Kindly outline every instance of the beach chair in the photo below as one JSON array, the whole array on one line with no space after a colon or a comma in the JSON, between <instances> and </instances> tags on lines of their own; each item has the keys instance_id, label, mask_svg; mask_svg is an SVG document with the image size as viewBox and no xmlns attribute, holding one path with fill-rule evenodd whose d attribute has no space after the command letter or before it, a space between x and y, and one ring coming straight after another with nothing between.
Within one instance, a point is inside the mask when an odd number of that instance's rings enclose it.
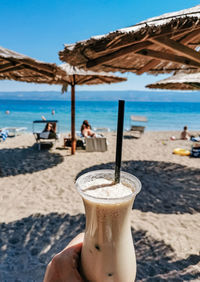
<instances>
[{"instance_id":1,"label":"beach chair","mask_svg":"<svg viewBox=\"0 0 200 282\"><path fill-rule=\"evenodd\" d=\"M38 150L41 150L42 147L46 147L49 148L54 146L59 138L58 129L58 120L36 120L34 121L33 122L33 134L35 138L36 142L38 146ZM56 130L55 134L53 134L50 132L48 132L41 130L41 126L44 128L47 123L55 124L56 128ZM39 131L37 127L40 126L40 130Z\"/></svg>"},{"instance_id":2,"label":"beach chair","mask_svg":"<svg viewBox=\"0 0 200 282\"><path fill-rule=\"evenodd\" d=\"M140 124L148 121L146 117L144 116L140 116L132 115L130 116L131 122L132 122L136 123L131 125L130 130L131 132L136 134L135 138L140 138L143 133L144 133L145 127L144 125L140 125ZM137 126L136 124L137 123Z\"/></svg>"},{"instance_id":3,"label":"beach chair","mask_svg":"<svg viewBox=\"0 0 200 282\"><path fill-rule=\"evenodd\" d=\"M8 136L10 137L14 137L23 133L28 129L25 127L5 127L7 128L3 128L8 131Z\"/></svg>"},{"instance_id":4,"label":"beach chair","mask_svg":"<svg viewBox=\"0 0 200 282\"><path fill-rule=\"evenodd\" d=\"M95 137L89 138L90 137L86 138L85 139L85 144L86 152L103 152L107 151L107 142L106 137Z\"/></svg>"},{"instance_id":5,"label":"beach chair","mask_svg":"<svg viewBox=\"0 0 200 282\"><path fill-rule=\"evenodd\" d=\"M86 152L103 152L107 151L107 147L108 143L106 137L105 138L103 134L96 134L97 137L83 137L81 133L81 131L76 131L76 150L80 150L81 149L86 150ZM64 138L64 147L71 147L71 139L69 136L68 138Z\"/></svg>"}]
</instances>

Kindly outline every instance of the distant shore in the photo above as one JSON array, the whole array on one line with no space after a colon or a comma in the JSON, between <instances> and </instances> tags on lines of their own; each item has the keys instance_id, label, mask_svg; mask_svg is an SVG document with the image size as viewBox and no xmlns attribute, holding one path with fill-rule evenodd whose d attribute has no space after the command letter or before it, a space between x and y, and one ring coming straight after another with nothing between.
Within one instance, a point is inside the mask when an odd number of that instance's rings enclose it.
<instances>
[{"instance_id":1,"label":"distant shore","mask_svg":"<svg viewBox=\"0 0 200 282\"><path fill-rule=\"evenodd\" d=\"M102 90L98 91L92 90L77 90L76 93L76 101L117 101L120 99L125 99L126 101L145 102L200 102L199 91L184 91L150 90L108 90L110 91ZM69 86L67 93L61 94L61 90L59 91L4 91L0 91L0 100L37 100L50 101L55 100L60 101L64 100L70 101L70 96L69 94L71 90Z\"/></svg>"}]
</instances>

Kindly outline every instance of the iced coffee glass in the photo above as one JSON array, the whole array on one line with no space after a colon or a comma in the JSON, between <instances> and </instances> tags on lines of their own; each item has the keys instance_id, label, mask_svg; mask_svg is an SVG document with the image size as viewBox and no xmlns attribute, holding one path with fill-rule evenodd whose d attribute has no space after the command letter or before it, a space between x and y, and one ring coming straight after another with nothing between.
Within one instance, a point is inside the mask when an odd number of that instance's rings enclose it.
<instances>
[{"instance_id":1,"label":"iced coffee glass","mask_svg":"<svg viewBox=\"0 0 200 282\"><path fill-rule=\"evenodd\" d=\"M83 245L81 255L81 272L86 281L94 281L105 282L109 281L122 282L131 282L135 280L136 272L136 263L135 254L130 225L130 214L136 194L141 190L141 182L134 176L128 173L121 172L120 184L112 185L114 178L114 170L97 170L85 174L79 177L76 182L76 187L82 198L84 203L86 218L86 227Z\"/></svg>"}]
</instances>

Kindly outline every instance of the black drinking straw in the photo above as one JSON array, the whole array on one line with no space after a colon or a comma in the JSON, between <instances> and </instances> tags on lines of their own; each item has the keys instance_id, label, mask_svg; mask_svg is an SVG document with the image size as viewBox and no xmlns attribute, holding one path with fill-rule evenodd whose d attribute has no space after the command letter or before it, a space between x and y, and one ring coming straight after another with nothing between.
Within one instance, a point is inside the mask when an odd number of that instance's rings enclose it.
<instances>
[{"instance_id":1,"label":"black drinking straw","mask_svg":"<svg viewBox=\"0 0 200 282\"><path fill-rule=\"evenodd\" d=\"M116 152L115 169L115 183L119 183L120 181L120 174L121 162L122 150L123 132L124 114L124 107L125 101L123 100L119 100L118 105L118 118L117 133L117 137Z\"/></svg>"}]
</instances>

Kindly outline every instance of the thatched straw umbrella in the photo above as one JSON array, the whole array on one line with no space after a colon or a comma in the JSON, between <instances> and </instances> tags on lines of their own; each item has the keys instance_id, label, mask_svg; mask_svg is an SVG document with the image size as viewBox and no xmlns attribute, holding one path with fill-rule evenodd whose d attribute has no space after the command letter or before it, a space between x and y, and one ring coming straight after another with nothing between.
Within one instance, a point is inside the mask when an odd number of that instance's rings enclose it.
<instances>
[{"instance_id":1,"label":"thatched straw umbrella","mask_svg":"<svg viewBox=\"0 0 200 282\"><path fill-rule=\"evenodd\" d=\"M75 130L75 85L81 85L88 84L86 85L96 84L111 83L115 83L119 82L126 81L126 78L118 77L108 73L102 72L97 73L97 72L81 70L76 67L70 66L70 65L66 63L59 66L59 67L66 72L66 76L64 76L64 80L69 84L71 85L71 131L72 145L72 149L71 151L73 155L75 152L76 145Z\"/></svg>"},{"instance_id":2,"label":"thatched straw umbrella","mask_svg":"<svg viewBox=\"0 0 200 282\"><path fill-rule=\"evenodd\" d=\"M168 73L174 71L187 70L191 72L199 72L200 66L200 53L194 49L200 44L200 5L195 7L177 12L168 13L158 17L151 18L128 28L120 29L105 35L92 37L88 40L65 46L64 50L60 51L59 54L61 60L85 69L91 69L96 71L127 72L133 72L137 74L141 74L146 72L151 74Z\"/></svg>"},{"instance_id":3,"label":"thatched straw umbrella","mask_svg":"<svg viewBox=\"0 0 200 282\"><path fill-rule=\"evenodd\" d=\"M200 90L200 73L195 73L189 74L183 73L179 73L177 74L172 76L168 78L164 79L152 84L146 85L147 88L156 89L160 89L179 90Z\"/></svg>"},{"instance_id":4,"label":"thatched straw umbrella","mask_svg":"<svg viewBox=\"0 0 200 282\"><path fill-rule=\"evenodd\" d=\"M64 74L66 73L55 64L42 62L31 58L27 56L13 51L2 47L0 47L0 80L6 80L4 79L26 82L42 83L53 84L58 84L62 85L66 83L63 79Z\"/></svg>"},{"instance_id":5,"label":"thatched straw umbrella","mask_svg":"<svg viewBox=\"0 0 200 282\"><path fill-rule=\"evenodd\" d=\"M26 56L4 48L0 46L0 79L6 79L27 82L39 83L56 84L62 85L62 91L66 90L69 83L71 86L71 127L72 149L71 151L74 155L76 146L75 129L75 84L81 85L85 84L89 85L92 84L115 83L119 82L126 81L126 78L120 77L115 76L107 73L97 73L92 71L88 71L80 70L76 67L72 67L68 64L63 64L59 66L52 64L39 61Z\"/></svg>"}]
</instances>

